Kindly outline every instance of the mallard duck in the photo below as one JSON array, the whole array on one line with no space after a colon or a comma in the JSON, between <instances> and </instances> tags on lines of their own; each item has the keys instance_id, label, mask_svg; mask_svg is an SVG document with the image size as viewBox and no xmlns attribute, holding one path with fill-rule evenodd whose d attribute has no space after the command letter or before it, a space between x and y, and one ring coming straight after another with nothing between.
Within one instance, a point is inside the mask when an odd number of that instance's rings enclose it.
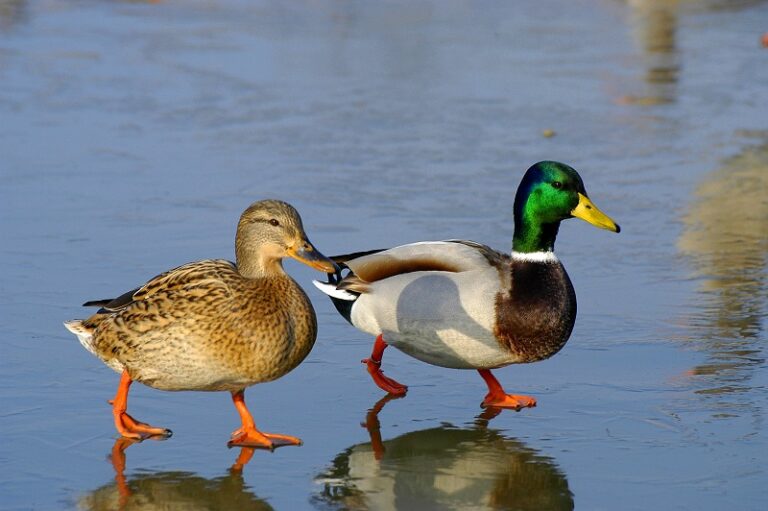
<instances>
[{"instance_id":1,"label":"mallard duck","mask_svg":"<svg viewBox=\"0 0 768 511\"><path fill-rule=\"evenodd\" d=\"M482 407L517 408L535 406L535 398L506 393L490 370L511 364L535 362L552 356L564 346L573 328L576 315L576 295L564 267L554 253L554 243L561 221L573 217L580 218L598 227L619 233L620 227L591 203L578 172L563 163L542 160L527 170L517 191L514 203L514 230L512 254L504 254L476 242L460 240L418 242L393 248L331 257L347 274L331 273L327 282L315 281L315 285L329 296L342 316L358 329L376 336L371 357L363 360L374 381L381 389L396 395L404 395L408 387L382 374L381 363L383 352L389 344L422 361L441 367L478 370L489 388Z\"/></svg>"},{"instance_id":2,"label":"mallard duck","mask_svg":"<svg viewBox=\"0 0 768 511\"><path fill-rule=\"evenodd\" d=\"M458 510L522 510L573 511L574 500L566 475L554 460L514 438L508 438L495 429L482 427L460 428L444 423L439 427L409 432L384 441L374 439L347 448L334 458L330 467L316 477L317 491L313 497L318 509L367 511L372 510L421 509Z\"/></svg>"},{"instance_id":3,"label":"mallard duck","mask_svg":"<svg viewBox=\"0 0 768 511\"><path fill-rule=\"evenodd\" d=\"M283 271L282 258L291 257L320 271L333 272L335 264L317 251L307 238L298 212L286 202L266 199L253 204L241 214L235 239L236 263L225 260L203 260L183 265L155 277L141 287L112 300L98 300L84 304L102 307L89 319L66 321L65 326L78 337L84 347L121 375L118 391L112 403L115 426L121 435L128 438L170 434L169 430L139 422L126 412L129 387L134 380L159 390L229 391L243 424L232 435L230 445L266 447L301 443L297 437L260 432L244 402L244 389L252 385L277 379L295 368L309 353L316 339L317 325L314 309L301 287Z\"/></svg>"},{"instance_id":4,"label":"mallard duck","mask_svg":"<svg viewBox=\"0 0 768 511\"><path fill-rule=\"evenodd\" d=\"M207 478L194 472L179 470L162 471L144 470L126 474L127 449L138 441L121 437L115 440L109 458L114 470L114 480L82 495L77 501L78 511L152 511L169 510L198 511L224 510L251 511L274 511L267 501L258 497L244 480L243 469L253 456L255 449L251 447L240 447L237 459L225 474L211 478Z\"/></svg>"}]
</instances>

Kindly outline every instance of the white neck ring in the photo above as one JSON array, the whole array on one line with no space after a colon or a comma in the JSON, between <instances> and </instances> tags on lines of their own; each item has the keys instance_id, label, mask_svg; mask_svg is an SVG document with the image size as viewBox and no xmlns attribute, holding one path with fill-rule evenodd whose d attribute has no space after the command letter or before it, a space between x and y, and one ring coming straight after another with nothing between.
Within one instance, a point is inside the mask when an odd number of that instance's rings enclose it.
<instances>
[{"instance_id":1,"label":"white neck ring","mask_svg":"<svg viewBox=\"0 0 768 511\"><path fill-rule=\"evenodd\" d=\"M559 261L556 255L551 251L540 251L527 253L523 252L512 251L511 258L516 261L547 263L554 263Z\"/></svg>"}]
</instances>

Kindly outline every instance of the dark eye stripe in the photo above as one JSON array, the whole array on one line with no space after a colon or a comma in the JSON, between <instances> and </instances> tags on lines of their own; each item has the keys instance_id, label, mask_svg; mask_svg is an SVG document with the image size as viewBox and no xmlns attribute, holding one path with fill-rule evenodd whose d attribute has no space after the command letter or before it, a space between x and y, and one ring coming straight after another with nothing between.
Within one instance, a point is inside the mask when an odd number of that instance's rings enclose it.
<instances>
[{"instance_id":1,"label":"dark eye stripe","mask_svg":"<svg viewBox=\"0 0 768 511\"><path fill-rule=\"evenodd\" d=\"M261 218L254 218L250 220L253 223L268 223L273 226L279 226L280 222L276 219L272 218L271 219Z\"/></svg>"}]
</instances>

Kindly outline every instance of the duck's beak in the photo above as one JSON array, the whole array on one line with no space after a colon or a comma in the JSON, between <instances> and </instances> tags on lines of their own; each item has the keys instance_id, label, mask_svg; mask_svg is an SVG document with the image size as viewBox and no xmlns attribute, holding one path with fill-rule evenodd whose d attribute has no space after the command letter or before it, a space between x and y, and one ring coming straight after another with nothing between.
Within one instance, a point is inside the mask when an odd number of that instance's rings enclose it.
<instances>
[{"instance_id":1,"label":"duck's beak","mask_svg":"<svg viewBox=\"0 0 768 511\"><path fill-rule=\"evenodd\" d=\"M620 226L609 217L597 208L587 196L578 192L579 201L577 206L571 211L571 215L581 219L597 227L615 232L620 232Z\"/></svg>"},{"instance_id":2,"label":"duck's beak","mask_svg":"<svg viewBox=\"0 0 768 511\"><path fill-rule=\"evenodd\" d=\"M304 238L293 246L287 249L287 253L290 257L315 269L321 271L328 273L333 273L339 270L335 263L317 250L308 239Z\"/></svg>"}]
</instances>

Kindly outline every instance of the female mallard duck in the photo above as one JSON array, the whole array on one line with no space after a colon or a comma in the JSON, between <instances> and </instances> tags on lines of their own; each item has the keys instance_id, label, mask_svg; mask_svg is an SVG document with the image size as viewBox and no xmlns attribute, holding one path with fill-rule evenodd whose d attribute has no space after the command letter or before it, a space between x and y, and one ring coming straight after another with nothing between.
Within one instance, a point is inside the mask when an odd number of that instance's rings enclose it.
<instances>
[{"instance_id":1,"label":"female mallard duck","mask_svg":"<svg viewBox=\"0 0 768 511\"><path fill-rule=\"evenodd\" d=\"M490 390L481 405L508 408L536 406L533 397L507 394L489 370L515 363L526 363L546 359L560 350L569 338L576 317L576 297L567 273L552 250L561 220L577 217L601 228L619 232L619 226L597 208L588 197L581 178L573 168L561 163L544 161L530 167L523 178L513 203L515 224L512 254L507 255L475 242L456 240L408 244L390 249L333 257L334 261L350 272L342 278L338 272L329 276L329 283L314 283L330 297L338 310L354 327L377 336L370 359L363 360L375 383L382 389L396 395L406 394L407 387L383 375L380 367L383 351L390 344L420 360L438 366L462 369L477 369Z\"/></svg>"},{"instance_id":2,"label":"female mallard duck","mask_svg":"<svg viewBox=\"0 0 768 511\"><path fill-rule=\"evenodd\" d=\"M122 437L137 438L147 435L170 435L170 431L139 422L126 413L128 390L134 380L162 390L230 391L243 425L233 433L230 444L266 447L301 443L296 437L258 432L244 401L244 389L254 384L274 380L291 371L308 355L316 339L317 323L313 307L301 287L283 271L282 260L286 255L321 271L334 272L334 263L318 252L306 237L298 211L284 201L266 200L252 204L240 217L235 240L236 263L223 260L204 260L183 265L153 278L143 286L114 299L85 303L103 307L89 319L68 321L64 325L77 336L84 347L122 375L117 394L112 402L115 425Z\"/></svg>"}]
</instances>

